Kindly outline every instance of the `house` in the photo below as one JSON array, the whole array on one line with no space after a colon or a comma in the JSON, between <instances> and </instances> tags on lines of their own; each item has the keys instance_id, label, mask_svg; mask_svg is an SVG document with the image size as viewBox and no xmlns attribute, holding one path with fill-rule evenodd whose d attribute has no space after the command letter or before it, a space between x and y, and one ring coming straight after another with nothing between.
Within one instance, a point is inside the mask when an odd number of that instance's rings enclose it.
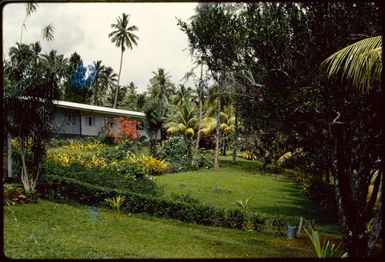
<instances>
[{"instance_id":1,"label":"house","mask_svg":"<svg viewBox=\"0 0 385 262\"><path fill-rule=\"evenodd\" d=\"M143 123L145 116L145 114L141 112L125 110L99 106L63 101L55 101L56 109L52 123L54 130L62 137L73 137L94 136L98 136L104 127L108 126L109 130L116 131L117 127L114 118L121 117L129 117L130 120L135 120L140 122L140 124L136 126L136 131L142 136L149 136L148 131L143 127ZM157 138L160 138L160 131L158 131Z\"/></svg>"},{"instance_id":2,"label":"house","mask_svg":"<svg viewBox=\"0 0 385 262\"><path fill-rule=\"evenodd\" d=\"M129 117L130 120L135 120L141 123L135 127L140 136L149 136L148 131L144 128L143 123L145 117L144 113L140 112L104 107L71 102L63 101L54 101L56 107L51 125L52 129L57 133L59 137L66 137L70 138L98 136L104 127L108 126L110 128L108 129L116 132L117 126L113 118L122 117ZM3 157L3 172L8 173L8 177L12 176L11 144L9 134L4 136ZM159 129L155 138L160 139L160 131Z\"/></svg>"}]
</instances>

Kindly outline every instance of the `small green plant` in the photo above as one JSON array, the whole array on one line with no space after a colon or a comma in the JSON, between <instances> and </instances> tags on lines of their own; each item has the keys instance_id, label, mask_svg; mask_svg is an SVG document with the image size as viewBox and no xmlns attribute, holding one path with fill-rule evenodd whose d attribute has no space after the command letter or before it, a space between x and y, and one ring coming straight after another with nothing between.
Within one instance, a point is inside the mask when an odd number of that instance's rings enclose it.
<instances>
[{"instance_id":1,"label":"small green plant","mask_svg":"<svg viewBox=\"0 0 385 262\"><path fill-rule=\"evenodd\" d=\"M212 192L215 193L230 193L233 191L229 189L228 188L224 187L221 186L216 184L212 189Z\"/></svg>"},{"instance_id":2,"label":"small green plant","mask_svg":"<svg viewBox=\"0 0 385 262\"><path fill-rule=\"evenodd\" d=\"M122 198L119 194L119 196L111 198L105 199L105 200L115 212L114 217L116 221L120 221L121 217L120 207L121 207L125 199L124 195Z\"/></svg>"},{"instance_id":3,"label":"small green plant","mask_svg":"<svg viewBox=\"0 0 385 262\"><path fill-rule=\"evenodd\" d=\"M312 231L311 235L304 227L304 230L308 236L312 244L314 253L317 258L343 258L347 257L348 254L341 249L339 244L336 246L335 244L330 242L331 241L327 240L326 245L324 240L322 247L321 245L319 235L317 231L312 230Z\"/></svg>"},{"instance_id":4,"label":"small green plant","mask_svg":"<svg viewBox=\"0 0 385 262\"><path fill-rule=\"evenodd\" d=\"M244 202L242 199L238 200L235 202L233 203L236 205L240 207L245 210L247 210L248 206L248 203L251 198L252 197L248 197Z\"/></svg>"},{"instance_id":5,"label":"small green plant","mask_svg":"<svg viewBox=\"0 0 385 262\"><path fill-rule=\"evenodd\" d=\"M23 204L28 201L28 197L24 194L24 191L22 187L15 185L9 184L5 184L3 188L3 206L9 206L17 204Z\"/></svg>"}]
</instances>

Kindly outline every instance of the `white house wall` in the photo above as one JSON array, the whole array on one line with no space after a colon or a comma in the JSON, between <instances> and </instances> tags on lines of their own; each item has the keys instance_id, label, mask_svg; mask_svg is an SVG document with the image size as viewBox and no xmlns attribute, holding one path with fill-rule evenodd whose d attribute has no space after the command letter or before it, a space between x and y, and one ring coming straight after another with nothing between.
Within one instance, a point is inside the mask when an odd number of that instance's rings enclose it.
<instances>
[{"instance_id":1,"label":"white house wall","mask_svg":"<svg viewBox=\"0 0 385 262\"><path fill-rule=\"evenodd\" d=\"M105 125L105 116L103 116L95 114L82 114L82 124L81 122L82 130L82 135L87 136L97 136L101 130ZM91 127L89 124L89 118L91 118Z\"/></svg>"},{"instance_id":2,"label":"white house wall","mask_svg":"<svg viewBox=\"0 0 385 262\"><path fill-rule=\"evenodd\" d=\"M98 136L103 127L105 127L107 123L106 118L113 120L115 118L121 116L115 116L107 115L85 112L80 112L77 110L60 109L60 107L56 113L55 111L53 122L53 127L59 134L79 136ZM145 128L142 130L138 130L140 135L148 137L148 132ZM114 124L112 128L109 128L116 134L118 130L114 120ZM130 117L130 120L135 120L140 122L144 121L141 119ZM160 129L157 133L157 138L160 139ZM92 120L91 127L89 124L89 116ZM69 119L65 116L69 114L73 116Z\"/></svg>"},{"instance_id":3,"label":"white house wall","mask_svg":"<svg viewBox=\"0 0 385 262\"><path fill-rule=\"evenodd\" d=\"M56 111L54 115L53 123L54 129L55 129L61 134L76 135L80 135L80 117L79 112L75 111ZM70 121L66 121L65 116L67 114L71 114L72 116L71 123Z\"/></svg>"}]
</instances>

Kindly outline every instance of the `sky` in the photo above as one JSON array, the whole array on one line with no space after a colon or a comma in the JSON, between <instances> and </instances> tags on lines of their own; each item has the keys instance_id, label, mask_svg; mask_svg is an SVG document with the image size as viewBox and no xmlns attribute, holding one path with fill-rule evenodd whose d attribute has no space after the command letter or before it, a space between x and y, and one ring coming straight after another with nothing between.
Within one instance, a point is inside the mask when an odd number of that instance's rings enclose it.
<instances>
[{"instance_id":1,"label":"sky","mask_svg":"<svg viewBox=\"0 0 385 262\"><path fill-rule=\"evenodd\" d=\"M132 81L137 86L139 92L144 92L149 84L149 80L160 67L165 69L171 77L171 81L175 84L185 84L184 76L193 66L193 62L189 53L187 35L177 27L177 18L187 21L195 12L196 3L39 3L36 10L26 21L26 28L23 32L23 43L32 43L39 41L42 47L42 54L47 53L52 49L41 36L42 27L52 24L54 28L54 39L50 44L53 49L68 58L76 51L81 57L85 66L90 65L97 60L102 60L102 64L113 68L117 74L119 70L120 50L110 40L108 34L112 31L111 24L116 23L117 17L125 13L129 14L129 25L136 25L139 30L134 32L139 38L138 45L124 51L123 63L120 84L125 85ZM22 24L25 17L25 3L12 3L4 6L3 13L3 55L6 59L10 47L20 40ZM191 79L186 85L193 87Z\"/></svg>"}]
</instances>

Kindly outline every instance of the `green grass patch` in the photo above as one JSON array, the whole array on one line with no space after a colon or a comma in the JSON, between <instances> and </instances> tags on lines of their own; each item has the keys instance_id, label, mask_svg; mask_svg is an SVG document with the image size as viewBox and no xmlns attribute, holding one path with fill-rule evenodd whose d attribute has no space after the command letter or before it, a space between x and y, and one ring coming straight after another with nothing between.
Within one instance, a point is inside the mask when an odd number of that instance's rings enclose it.
<instances>
[{"instance_id":1,"label":"green grass patch","mask_svg":"<svg viewBox=\"0 0 385 262\"><path fill-rule=\"evenodd\" d=\"M248 210L263 213L274 216L280 215L285 216L303 216L309 219L316 219L316 222L322 222L328 219L327 215L320 212L316 204L304 196L298 184L281 174L277 174L260 171L261 164L257 161L250 161L238 158L235 164L231 163L231 156L221 158L219 169L208 169L172 174L168 174L157 177L157 183L163 187L167 197L173 194L187 194L205 203L224 208L236 208L234 202L240 199L244 201L249 197L251 197L248 203Z\"/></svg>"},{"instance_id":2,"label":"green grass patch","mask_svg":"<svg viewBox=\"0 0 385 262\"><path fill-rule=\"evenodd\" d=\"M265 257L306 257L311 256L311 249L309 241L305 237L294 240L287 240L285 236L278 236L270 234L250 232L184 223L174 220L137 215L124 214L120 222L114 220L112 211L100 209L95 217L89 207L73 203L61 204L48 201L39 201L39 203L4 208L4 251L7 257L15 259L32 258L38 259L77 258L89 259L102 258L242 258Z\"/></svg>"}]
</instances>

